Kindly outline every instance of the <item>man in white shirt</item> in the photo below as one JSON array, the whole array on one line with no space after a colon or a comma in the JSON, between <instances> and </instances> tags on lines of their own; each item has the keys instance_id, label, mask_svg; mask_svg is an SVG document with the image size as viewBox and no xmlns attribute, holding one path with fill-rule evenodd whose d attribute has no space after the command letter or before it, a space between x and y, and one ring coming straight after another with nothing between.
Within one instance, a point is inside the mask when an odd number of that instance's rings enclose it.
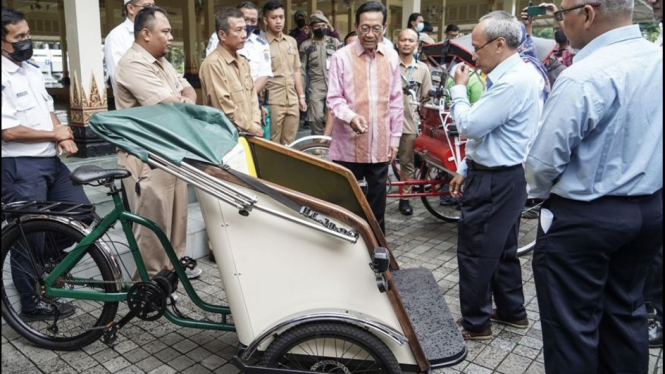
<instances>
[{"instance_id":1,"label":"man in white shirt","mask_svg":"<svg viewBox=\"0 0 665 374\"><path fill-rule=\"evenodd\" d=\"M268 80L273 78L269 45L266 40L260 37L254 33L258 23L258 9L254 3L248 1L240 3L237 7L244 13L246 25L247 37L244 47L236 52L245 57L248 61L250 68L250 73L254 82L255 93L260 93L263 89ZM216 49L219 43L217 34L213 33L206 48L206 57Z\"/></svg>"},{"instance_id":2,"label":"man in white shirt","mask_svg":"<svg viewBox=\"0 0 665 374\"><path fill-rule=\"evenodd\" d=\"M104 45L104 58L106 69L105 82L110 79L114 94L117 90L115 76L115 70L119 61L129 49L134 41L134 20L135 16L142 8L156 5L153 0L124 0L124 11L126 18L124 22L114 28L106 37Z\"/></svg>"}]
</instances>

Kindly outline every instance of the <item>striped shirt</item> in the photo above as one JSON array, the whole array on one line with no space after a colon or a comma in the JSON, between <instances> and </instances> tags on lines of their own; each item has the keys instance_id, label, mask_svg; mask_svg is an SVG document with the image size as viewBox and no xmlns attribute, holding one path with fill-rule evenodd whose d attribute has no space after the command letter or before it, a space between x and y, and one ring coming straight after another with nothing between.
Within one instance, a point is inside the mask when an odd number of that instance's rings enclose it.
<instances>
[{"instance_id":1,"label":"striped shirt","mask_svg":"<svg viewBox=\"0 0 665 374\"><path fill-rule=\"evenodd\" d=\"M331 60L327 105L331 110L333 118L332 140L329 155L332 160L359 163L380 163L389 161L389 147L398 147L403 125L403 98L398 54L393 50L389 50L380 42L374 57L362 47L361 43L357 41L334 53ZM357 135L349 124L356 115L362 116L368 122L367 131Z\"/></svg>"}]
</instances>

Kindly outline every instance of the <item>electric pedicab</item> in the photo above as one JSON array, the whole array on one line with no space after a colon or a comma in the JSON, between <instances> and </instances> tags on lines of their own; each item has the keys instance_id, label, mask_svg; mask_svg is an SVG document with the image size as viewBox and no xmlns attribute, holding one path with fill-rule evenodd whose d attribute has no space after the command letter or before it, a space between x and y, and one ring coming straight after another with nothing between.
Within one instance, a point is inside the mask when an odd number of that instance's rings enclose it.
<instances>
[{"instance_id":1,"label":"electric pedicab","mask_svg":"<svg viewBox=\"0 0 665 374\"><path fill-rule=\"evenodd\" d=\"M2 258L2 319L30 342L42 347L63 350L79 349L101 338L104 343L113 344L118 330L132 319L154 320L163 317L178 325L201 329L236 331L240 343L233 361L245 373L303 373L307 372L372 373L426 372L461 362L466 356L466 346L432 273L424 268L400 269L353 174L343 167L256 137L241 136L220 110L187 104L159 104L152 106L94 114L89 125L98 136L150 165L191 183L196 191L228 304L219 306L202 300L183 271L192 265L193 259L178 259L163 231L151 221L124 210L116 180L129 177L128 170L82 167L72 172L73 183L106 186L114 202L114 210L88 227L75 218L95 209L87 205L43 202L26 202L3 205ZM57 310L54 321L29 321L20 312L20 295L13 283L12 271L18 271L14 261L27 258L35 272L31 293ZM174 269L148 277L130 225L144 225L158 236ZM125 264L102 237L118 221L123 227L140 280L123 277ZM165 304L180 283L194 304L217 318L196 319ZM117 316L119 303L128 303L125 316ZM65 302L76 307L74 312L60 308ZM37 242L45 247L39 251L31 250Z\"/></svg>"}]
</instances>

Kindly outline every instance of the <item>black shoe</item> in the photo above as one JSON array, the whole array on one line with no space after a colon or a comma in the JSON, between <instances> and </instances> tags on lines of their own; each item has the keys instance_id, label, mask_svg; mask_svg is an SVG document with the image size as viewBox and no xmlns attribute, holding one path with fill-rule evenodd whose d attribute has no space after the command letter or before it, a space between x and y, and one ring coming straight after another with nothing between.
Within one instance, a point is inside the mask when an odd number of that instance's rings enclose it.
<instances>
[{"instance_id":1,"label":"black shoe","mask_svg":"<svg viewBox=\"0 0 665 374\"><path fill-rule=\"evenodd\" d=\"M654 319L650 319L648 327L649 347L652 348L657 348L662 347L663 341L663 332L662 323Z\"/></svg>"},{"instance_id":2,"label":"black shoe","mask_svg":"<svg viewBox=\"0 0 665 374\"><path fill-rule=\"evenodd\" d=\"M401 213L401 214L409 216L410 215L412 215L413 211L413 210L408 200L400 200L399 203L399 209Z\"/></svg>"},{"instance_id":3,"label":"black shoe","mask_svg":"<svg viewBox=\"0 0 665 374\"><path fill-rule=\"evenodd\" d=\"M76 308L72 303L59 301L55 301L55 308L52 304L42 301L38 302L35 309L30 311L23 311L20 313L20 317L24 322L28 322L44 320L51 320L55 319L56 307L60 311L59 319L67 318L75 313Z\"/></svg>"}]
</instances>

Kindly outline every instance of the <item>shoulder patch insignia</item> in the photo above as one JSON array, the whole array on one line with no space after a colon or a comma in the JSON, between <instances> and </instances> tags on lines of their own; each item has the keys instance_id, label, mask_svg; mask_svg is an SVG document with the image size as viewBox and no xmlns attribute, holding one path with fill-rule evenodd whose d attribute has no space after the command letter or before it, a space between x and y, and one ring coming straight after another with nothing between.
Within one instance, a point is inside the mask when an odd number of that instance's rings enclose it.
<instances>
[{"instance_id":1,"label":"shoulder patch insignia","mask_svg":"<svg viewBox=\"0 0 665 374\"><path fill-rule=\"evenodd\" d=\"M268 62L270 59L270 55L268 51L264 51L264 58L265 62Z\"/></svg>"},{"instance_id":2,"label":"shoulder patch insignia","mask_svg":"<svg viewBox=\"0 0 665 374\"><path fill-rule=\"evenodd\" d=\"M268 44L267 40L259 36L259 37L256 38L261 44L266 45Z\"/></svg>"}]
</instances>

